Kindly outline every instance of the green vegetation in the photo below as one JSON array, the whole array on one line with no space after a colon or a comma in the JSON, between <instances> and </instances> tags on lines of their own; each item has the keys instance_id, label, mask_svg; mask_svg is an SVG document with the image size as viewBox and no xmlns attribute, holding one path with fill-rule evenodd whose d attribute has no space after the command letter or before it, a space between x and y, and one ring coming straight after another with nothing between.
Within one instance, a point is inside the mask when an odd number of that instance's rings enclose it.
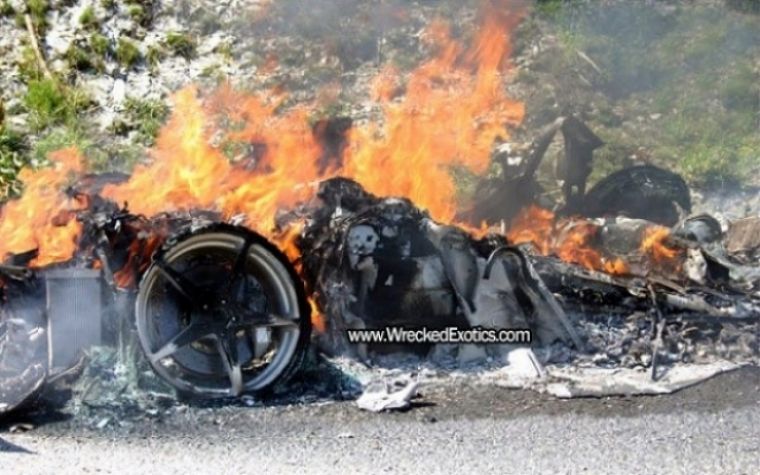
<instances>
[{"instance_id":1,"label":"green vegetation","mask_svg":"<svg viewBox=\"0 0 760 475\"><path fill-rule=\"evenodd\" d=\"M46 17L50 7L48 0L28 0L26 3L32 22L37 32L42 32L46 29L47 25ZM23 25L23 18L17 17L19 22Z\"/></svg>"},{"instance_id":2,"label":"green vegetation","mask_svg":"<svg viewBox=\"0 0 760 475\"><path fill-rule=\"evenodd\" d=\"M34 51L31 46L25 45L21 51L21 57L16 66L23 79L26 81L41 79L42 75Z\"/></svg>"},{"instance_id":3,"label":"green vegetation","mask_svg":"<svg viewBox=\"0 0 760 475\"><path fill-rule=\"evenodd\" d=\"M95 15L95 12L92 6L89 6L84 9L79 18L79 22L81 26L87 29L94 28L98 27L98 21Z\"/></svg>"},{"instance_id":4,"label":"green vegetation","mask_svg":"<svg viewBox=\"0 0 760 475\"><path fill-rule=\"evenodd\" d=\"M101 72L105 70L105 65L102 59L102 55L97 55L92 51L75 45L73 45L66 51L65 58L70 68L81 71L89 72L96 71Z\"/></svg>"},{"instance_id":5,"label":"green vegetation","mask_svg":"<svg viewBox=\"0 0 760 475\"><path fill-rule=\"evenodd\" d=\"M79 89L62 85L51 79L42 79L29 81L27 93L24 98L24 104L30 115L30 125L37 131L55 125L76 123L77 115L89 106L91 102L87 95Z\"/></svg>"},{"instance_id":6,"label":"green vegetation","mask_svg":"<svg viewBox=\"0 0 760 475\"><path fill-rule=\"evenodd\" d=\"M151 11L153 7L153 0L127 0L127 9L130 16L135 23L144 27L149 26L152 20Z\"/></svg>"},{"instance_id":7,"label":"green vegetation","mask_svg":"<svg viewBox=\"0 0 760 475\"><path fill-rule=\"evenodd\" d=\"M528 107L534 110L547 110L556 99L560 109L579 112L608 145L597 152L594 179L637 160L644 160L678 171L694 184L707 185L750 181L760 185L760 69L757 61L760 42L760 16L746 13L747 2L735 1L736 11L701 5L674 4L668 14L631 2L616 2L603 6L576 1L551 0L539 2L535 15L558 40L558 48L541 55L531 70L532 83L552 82L556 96Z\"/></svg>"},{"instance_id":8,"label":"green vegetation","mask_svg":"<svg viewBox=\"0 0 760 475\"><path fill-rule=\"evenodd\" d=\"M65 54L65 58L70 68L75 70L89 72L103 72L105 69L105 61L111 53L111 47L110 42L107 37L97 32L93 32L86 42L79 41L72 44ZM136 61L129 56L132 52L125 48L122 52L125 62L121 63L128 68L132 64L125 61Z\"/></svg>"},{"instance_id":9,"label":"green vegetation","mask_svg":"<svg viewBox=\"0 0 760 475\"><path fill-rule=\"evenodd\" d=\"M157 72L160 61L165 57L166 53L161 47L157 46L150 46L147 51L146 56L146 60L152 72Z\"/></svg>"},{"instance_id":10,"label":"green vegetation","mask_svg":"<svg viewBox=\"0 0 760 475\"><path fill-rule=\"evenodd\" d=\"M125 102L125 114L128 120L132 125L133 129L137 131L137 139L140 144L149 146L153 144L160 128L168 117L170 111L168 106L163 102L156 100L142 100L130 97Z\"/></svg>"},{"instance_id":11,"label":"green vegetation","mask_svg":"<svg viewBox=\"0 0 760 475\"><path fill-rule=\"evenodd\" d=\"M216 50L226 61L232 61L234 57L233 56L233 47L231 42L226 42L218 46Z\"/></svg>"},{"instance_id":12,"label":"green vegetation","mask_svg":"<svg viewBox=\"0 0 760 475\"><path fill-rule=\"evenodd\" d=\"M194 57L196 53L196 42L189 34L176 32L170 32L167 36L165 43L166 47L175 55L183 57L186 59L190 59Z\"/></svg>"},{"instance_id":13,"label":"green vegetation","mask_svg":"<svg viewBox=\"0 0 760 475\"><path fill-rule=\"evenodd\" d=\"M218 13L210 9L203 7L201 7L194 10L189 17L189 21L198 26L199 30L202 35L207 35L216 31L222 27Z\"/></svg>"},{"instance_id":14,"label":"green vegetation","mask_svg":"<svg viewBox=\"0 0 760 475\"><path fill-rule=\"evenodd\" d=\"M27 114L28 131L23 134L10 130L3 124L4 112L0 102L0 200L19 193L20 184L15 177L23 166L45 166L49 152L75 145L82 153L94 171L115 170L127 170L144 155L144 147L153 143L160 127L168 115L168 106L158 101L126 100L124 116L131 139L128 143L113 143L107 137L103 144L92 139L98 135L85 117L92 102L83 90L75 86L76 71L102 71L108 58L113 57L125 68L132 68L143 59L136 43L128 39L120 39L115 45L99 31L99 22L94 7L87 7L76 19L82 29L89 31L87 39L77 39L62 56L69 69L58 70L54 68L53 77L49 77L42 71L34 50L25 34L16 66L21 78L26 84L23 100L13 107L12 114ZM15 11L8 0L0 0L0 15L14 17L19 28L26 29L24 15L29 14L39 37L44 42L44 31L47 26L46 17L52 2L41 0L28 0L24 11ZM149 21L150 1L138 2L127 2L129 10L140 22ZM162 47L154 47L149 53L151 63L155 65L165 53ZM117 2L103 0L101 6L114 11Z\"/></svg>"},{"instance_id":15,"label":"green vegetation","mask_svg":"<svg viewBox=\"0 0 760 475\"><path fill-rule=\"evenodd\" d=\"M109 52L110 48L110 42L107 37L99 33L95 33L90 36L89 41L89 45L93 52L102 57L106 56Z\"/></svg>"},{"instance_id":16,"label":"green vegetation","mask_svg":"<svg viewBox=\"0 0 760 475\"><path fill-rule=\"evenodd\" d=\"M31 158L34 163L41 165L47 163L48 154L57 150L68 147L74 146L83 152L89 148L91 144L86 138L80 127L61 127L52 129L38 140L31 151Z\"/></svg>"},{"instance_id":17,"label":"green vegetation","mask_svg":"<svg viewBox=\"0 0 760 475\"><path fill-rule=\"evenodd\" d=\"M139 5L129 5L128 10L130 17L137 23L142 25L147 20L147 16L143 7Z\"/></svg>"},{"instance_id":18,"label":"green vegetation","mask_svg":"<svg viewBox=\"0 0 760 475\"><path fill-rule=\"evenodd\" d=\"M4 197L18 193L19 189L19 184L16 179L19 170L28 163L27 154L28 150L28 146L21 135L11 131L4 127L0 120L0 196Z\"/></svg>"},{"instance_id":19,"label":"green vegetation","mask_svg":"<svg viewBox=\"0 0 760 475\"><path fill-rule=\"evenodd\" d=\"M350 106L344 99L339 97L335 100L331 101L312 111L308 118L309 125L313 126L319 121L351 116Z\"/></svg>"},{"instance_id":20,"label":"green vegetation","mask_svg":"<svg viewBox=\"0 0 760 475\"><path fill-rule=\"evenodd\" d=\"M752 68L750 64L745 63L736 66L735 70L728 73L720 86L719 92L723 105L729 110L739 112L752 112L757 110L760 99L760 76Z\"/></svg>"},{"instance_id":21,"label":"green vegetation","mask_svg":"<svg viewBox=\"0 0 760 475\"><path fill-rule=\"evenodd\" d=\"M124 38L119 38L116 49L116 57L118 62L127 69L132 67L138 63L141 59L141 53L134 43Z\"/></svg>"},{"instance_id":22,"label":"green vegetation","mask_svg":"<svg viewBox=\"0 0 760 475\"><path fill-rule=\"evenodd\" d=\"M15 16L16 12L11 3L7 0L3 0L0 4L0 17L10 17Z\"/></svg>"},{"instance_id":23,"label":"green vegetation","mask_svg":"<svg viewBox=\"0 0 760 475\"><path fill-rule=\"evenodd\" d=\"M220 65L216 63L207 66L200 72L200 77L205 78L210 78L214 77L221 81L224 79L224 75L220 71Z\"/></svg>"}]
</instances>

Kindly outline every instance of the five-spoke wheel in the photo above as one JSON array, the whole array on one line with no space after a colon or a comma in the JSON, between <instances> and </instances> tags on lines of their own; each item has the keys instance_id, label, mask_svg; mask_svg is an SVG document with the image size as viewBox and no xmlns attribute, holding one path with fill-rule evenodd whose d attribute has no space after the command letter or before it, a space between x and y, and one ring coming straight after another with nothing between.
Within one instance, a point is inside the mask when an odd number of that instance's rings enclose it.
<instances>
[{"instance_id":1,"label":"five-spoke wheel","mask_svg":"<svg viewBox=\"0 0 760 475\"><path fill-rule=\"evenodd\" d=\"M249 231L231 227L217 227L190 235L159 252L143 277L136 300L136 322L140 341L149 362L156 372L180 392L198 397L223 397L264 390L291 374L301 363L308 341L310 329L309 314L302 286L285 257L263 238Z\"/></svg>"}]
</instances>

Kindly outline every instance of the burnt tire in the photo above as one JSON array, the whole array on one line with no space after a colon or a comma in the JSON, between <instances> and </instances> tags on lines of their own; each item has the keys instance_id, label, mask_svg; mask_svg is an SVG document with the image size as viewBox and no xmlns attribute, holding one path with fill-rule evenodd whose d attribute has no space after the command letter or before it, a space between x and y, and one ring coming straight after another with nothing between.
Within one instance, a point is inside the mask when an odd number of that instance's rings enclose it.
<instances>
[{"instance_id":1,"label":"burnt tire","mask_svg":"<svg viewBox=\"0 0 760 475\"><path fill-rule=\"evenodd\" d=\"M200 230L190 230L167 241L157 253L141 280L135 304L136 326L141 346L152 369L182 396L196 398L220 398L269 391L274 385L284 382L299 370L305 358L311 331L310 312L302 282L282 252L264 238L246 229L228 225L216 224Z\"/></svg>"}]
</instances>

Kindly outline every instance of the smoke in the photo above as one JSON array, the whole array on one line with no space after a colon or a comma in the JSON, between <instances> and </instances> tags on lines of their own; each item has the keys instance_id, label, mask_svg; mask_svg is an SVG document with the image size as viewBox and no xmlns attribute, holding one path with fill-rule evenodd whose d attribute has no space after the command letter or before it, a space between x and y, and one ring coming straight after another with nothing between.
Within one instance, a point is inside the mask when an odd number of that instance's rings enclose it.
<instances>
[{"instance_id":1,"label":"smoke","mask_svg":"<svg viewBox=\"0 0 760 475\"><path fill-rule=\"evenodd\" d=\"M649 163L681 174L692 187L734 187L738 184L757 185L759 181L757 148L760 144L760 15L742 2L721 1L573 2L543 1L534 3L533 14L518 35L518 62L521 70L518 85L526 102L528 130L549 123L559 114L573 114L582 118L607 145L595 153L592 183L621 168L636 164ZM554 177L548 163L542 174Z\"/></svg>"},{"instance_id":2,"label":"smoke","mask_svg":"<svg viewBox=\"0 0 760 475\"><path fill-rule=\"evenodd\" d=\"M549 22L556 27L561 38L572 49L582 50L604 71L598 81L605 92L616 98L621 98L638 92L666 86L669 82L697 74L719 74L725 68L738 66L737 62L757 57L760 39L756 15L739 14L714 2L693 5L685 2L611 2L605 6L594 2L569 3L548 14Z\"/></svg>"}]
</instances>

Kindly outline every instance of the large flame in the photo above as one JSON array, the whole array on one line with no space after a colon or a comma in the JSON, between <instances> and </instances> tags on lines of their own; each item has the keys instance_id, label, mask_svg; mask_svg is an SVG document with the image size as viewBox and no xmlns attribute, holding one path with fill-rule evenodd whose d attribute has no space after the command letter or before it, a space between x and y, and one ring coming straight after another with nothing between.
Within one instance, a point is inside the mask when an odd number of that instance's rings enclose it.
<instances>
[{"instance_id":1,"label":"large flame","mask_svg":"<svg viewBox=\"0 0 760 475\"><path fill-rule=\"evenodd\" d=\"M449 169L460 165L479 175L487 169L495 140L508 138L508 127L522 122L524 107L504 94L503 77L511 50L508 32L520 19L520 12L502 8L484 15L484 24L469 50L452 38L446 24L435 21L423 35L437 54L405 77L388 67L375 80L374 94L384 113L384 120L352 127L341 162L325 169L318 164L322 151L309 124L310 106L302 105L277 113L285 97L277 93L247 94L225 87L202 99L194 87L185 88L174 95L174 114L160 133L149 163L138 167L128 182L106 188L103 195L119 202L127 202L132 211L150 216L165 211L196 209L216 209L228 217L244 213L248 225L271 238L276 213L308 198L314 189L307 185L337 175L353 178L371 192L383 196L403 196L429 211L434 218L450 223L456 211L456 187ZM210 143L222 133L221 143L260 144L261 151L252 164L233 165L220 147ZM219 128L219 123L235 124L233 133ZM407 86L399 93L402 79Z\"/></svg>"},{"instance_id":2,"label":"large flame","mask_svg":"<svg viewBox=\"0 0 760 475\"><path fill-rule=\"evenodd\" d=\"M300 257L293 241L300 231L298 224L286 230L275 230L275 216L279 210L288 209L310 198L318 181L339 175L355 179L371 192L383 196L404 196L426 210L438 221L452 223L457 209L457 187L450 170L458 166L480 175L488 168L494 143L508 139L510 128L523 121L524 105L508 97L503 84L510 71L511 31L520 20L524 9L516 1L489 1L481 13L482 23L469 47L453 37L447 24L437 21L428 26L423 36L434 55L406 75L386 66L375 78L371 92L382 110L382 119L352 126L340 157L325 164L324 151L309 120L314 114L315 104L285 105L287 97L280 91L245 93L226 86L205 95L192 85L173 94L173 115L159 133L155 147L148 151L148 161L136 167L128 182L106 186L102 195L120 203L127 203L130 211L151 217L162 212L198 209L215 210L228 219L242 214L248 226L277 242L295 264ZM72 258L81 229L72 212L81 205L61 191L74 174L82 172L82 162L76 150L68 149L51 154L52 168L22 171L20 177L26 190L21 198L5 204L0 217L0 257L38 249L38 255L31 264L38 267ZM551 212L532 207L516 218L507 234L512 242L533 242L542 254L554 254L569 262L612 273L626 273L629 267L619 259L604 257L592 247L597 227L590 223L556 219ZM668 256L661 231L646 238L641 248L656 256ZM231 158L228 146L243 144L245 151ZM135 277L126 273L117 275L119 283L128 283Z\"/></svg>"},{"instance_id":3,"label":"large flame","mask_svg":"<svg viewBox=\"0 0 760 475\"><path fill-rule=\"evenodd\" d=\"M5 204L0 215L0 257L37 250L37 256L29 263L33 266L42 266L71 259L77 249L77 242L81 232L81 225L75 218L74 212L84 206L77 199L69 197L62 191L67 183L82 170L82 160L78 150L71 148L55 151L49 156L52 166L35 170L27 168L22 170L18 177L25 189L22 196Z\"/></svg>"},{"instance_id":4,"label":"large flame","mask_svg":"<svg viewBox=\"0 0 760 475\"><path fill-rule=\"evenodd\" d=\"M504 91L502 73L510 53L509 30L518 17L503 14L489 16L470 50L465 54L460 44L451 38L448 28L439 22L429 27L427 39L438 48L438 56L422 65L409 77L404 95L394 102L389 92L395 90L400 76L390 68L377 78L376 97L383 106L385 121L381 124L372 123L353 129L342 175L354 178L369 191L382 196L404 196L429 211L435 219L450 222L456 212L456 187L449 168L456 165L465 167L477 174L482 174L488 167L495 140L508 138L507 126L519 124L524 116L524 105L507 97Z\"/></svg>"}]
</instances>

